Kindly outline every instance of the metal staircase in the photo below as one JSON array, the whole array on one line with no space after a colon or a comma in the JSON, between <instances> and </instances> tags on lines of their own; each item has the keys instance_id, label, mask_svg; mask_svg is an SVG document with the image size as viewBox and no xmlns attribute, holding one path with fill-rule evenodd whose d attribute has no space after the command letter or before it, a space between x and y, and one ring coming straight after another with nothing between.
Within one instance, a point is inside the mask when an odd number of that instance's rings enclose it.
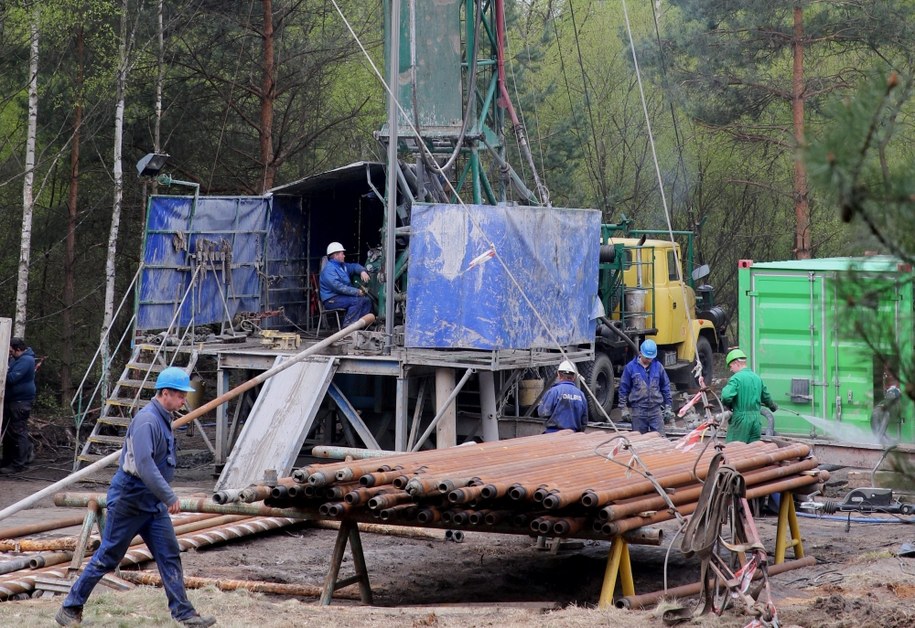
<instances>
[{"instance_id":1,"label":"metal staircase","mask_svg":"<svg viewBox=\"0 0 915 628\"><path fill-rule=\"evenodd\" d=\"M151 344L137 344L130 358L102 409L101 413L77 458L78 464L94 462L122 447L127 428L134 414L148 403L155 393L155 380L159 372L170 366L177 366L190 374L196 365L198 353L195 349L171 347L165 348Z\"/></svg>"}]
</instances>

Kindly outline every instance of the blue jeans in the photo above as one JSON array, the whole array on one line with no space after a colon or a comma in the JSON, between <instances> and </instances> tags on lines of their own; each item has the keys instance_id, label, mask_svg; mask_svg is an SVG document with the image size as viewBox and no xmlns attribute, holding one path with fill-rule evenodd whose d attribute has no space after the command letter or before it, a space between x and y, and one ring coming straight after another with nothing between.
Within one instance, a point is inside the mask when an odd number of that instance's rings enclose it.
<instances>
[{"instance_id":1,"label":"blue jeans","mask_svg":"<svg viewBox=\"0 0 915 628\"><path fill-rule=\"evenodd\" d=\"M64 607L81 610L93 589L102 577L115 569L123 558L134 535L139 534L150 550L162 579L172 617L179 622L196 614L187 597L184 585L179 545L169 515L165 512L148 512L135 510L131 504L118 500L108 512L102 542L63 602Z\"/></svg>"},{"instance_id":2,"label":"blue jeans","mask_svg":"<svg viewBox=\"0 0 915 628\"><path fill-rule=\"evenodd\" d=\"M346 311L342 324L345 327L350 325L363 316L371 312L372 306L372 302L370 298L366 296L335 295L323 302L325 309L345 309Z\"/></svg>"},{"instance_id":3,"label":"blue jeans","mask_svg":"<svg viewBox=\"0 0 915 628\"><path fill-rule=\"evenodd\" d=\"M642 434L653 431L658 432L663 436L665 435L665 428L663 418L660 411L653 412L649 411L641 411L637 408L632 408L632 430L637 431Z\"/></svg>"}]
</instances>

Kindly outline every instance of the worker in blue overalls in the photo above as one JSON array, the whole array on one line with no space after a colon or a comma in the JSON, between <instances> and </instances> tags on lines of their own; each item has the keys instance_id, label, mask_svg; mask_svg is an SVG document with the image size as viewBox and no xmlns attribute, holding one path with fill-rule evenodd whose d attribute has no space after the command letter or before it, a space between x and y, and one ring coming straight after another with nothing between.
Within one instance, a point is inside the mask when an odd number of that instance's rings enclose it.
<instances>
[{"instance_id":1,"label":"worker in blue overalls","mask_svg":"<svg viewBox=\"0 0 915 628\"><path fill-rule=\"evenodd\" d=\"M371 312L372 304L371 298L367 296L365 288L357 288L351 284L351 277L357 274L365 285L371 279L366 268L357 263L345 263L345 249L340 242L331 242L327 248L327 260L320 272L319 283L319 296L325 309L344 309L345 313L342 325L346 327L352 324L362 317Z\"/></svg>"},{"instance_id":2,"label":"worker in blue overalls","mask_svg":"<svg viewBox=\"0 0 915 628\"><path fill-rule=\"evenodd\" d=\"M658 351L655 341L647 339L641 344L639 354L625 366L619 383L618 394L622 420L631 420L633 430L642 433L656 431L664 435L664 419L673 417L672 402L669 378L664 368L656 359Z\"/></svg>"},{"instance_id":3,"label":"worker in blue overalls","mask_svg":"<svg viewBox=\"0 0 915 628\"><path fill-rule=\"evenodd\" d=\"M188 374L179 367L167 367L157 377L155 397L137 413L128 427L119 461L119 467L112 480L106 499L107 516L101 544L79 578L72 586L55 618L61 626L78 625L82 620L83 606L95 586L102 577L116 568L124 556L134 536L139 534L149 549L157 565L167 597L172 617L184 626L207 627L216 623L215 618L200 616L188 600L185 589L179 547L170 516L180 512L179 500L169 484L174 477L177 459L172 424L172 413L184 405L187 393L193 391Z\"/></svg>"},{"instance_id":4,"label":"worker in blue overalls","mask_svg":"<svg viewBox=\"0 0 915 628\"><path fill-rule=\"evenodd\" d=\"M581 433L587 424L588 416L588 404L581 390L576 386L577 372L575 366L567 360L559 364L556 382L548 390L538 406L538 416L547 417L544 433L549 433L565 429L570 429Z\"/></svg>"}]
</instances>

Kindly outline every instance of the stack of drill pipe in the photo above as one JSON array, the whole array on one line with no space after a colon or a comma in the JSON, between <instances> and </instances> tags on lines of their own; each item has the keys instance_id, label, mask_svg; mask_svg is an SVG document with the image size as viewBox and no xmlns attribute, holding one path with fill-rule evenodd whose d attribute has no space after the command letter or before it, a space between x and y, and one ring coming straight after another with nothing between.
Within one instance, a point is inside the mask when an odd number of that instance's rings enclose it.
<instances>
[{"instance_id":1,"label":"stack of drill pipe","mask_svg":"<svg viewBox=\"0 0 915 628\"><path fill-rule=\"evenodd\" d=\"M591 538L606 538L618 535L639 537L639 528L675 517L668 499L682 516L694 511L715 447L698 447L685 453L657 434L624 433L624 439L601 433L585 434L566 432L435 450L308 466L292 474L299 487L284 482L273 488L267 505L316 512L318 518L364 521L381 520L389 524L456 528L463 527L498 532ZM752 444L731 443L724 447L725 463L734 466L746 479L748 498L802 488L826 479L806 445L779 446L773 443L757 442ZM641 535L651 543L652 535Z\"/></svg>"}]
</instances>

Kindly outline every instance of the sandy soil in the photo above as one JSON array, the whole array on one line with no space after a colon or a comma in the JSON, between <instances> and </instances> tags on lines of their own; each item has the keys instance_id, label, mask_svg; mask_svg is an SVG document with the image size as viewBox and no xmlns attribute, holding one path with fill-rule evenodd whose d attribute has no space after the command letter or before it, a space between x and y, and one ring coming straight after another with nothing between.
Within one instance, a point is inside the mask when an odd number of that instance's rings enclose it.
<instances>
[{"instance_id":1,"label":"sandy soil","mask_svg":"<svg viewBox=\"0 0 915 628\"><path fill-rule=\"evenodd\" d=\"M221 626L522 626L663 625L657 610L595 610L607 561L608 542L585 542L581 548L552 553L536 550L532 538L469 532L462 544L439 538L414 539L364 534L362 538L375 604L367 608L357 601L356 587L345 589L331 607L317 607L314 598L291 598L242 592L225 593L209 588L190 592L193 601L203 613L216 615ZM815 567L774 576L771 581L781 624L811 627L829 626L854 628L915 626L915 558L896 558L901 543L915 541L915 529L905 525L878 525L853 522L849 531L844 521L802 518L800 522L805 551L819 560ZM302 526L184 554L185 575L323 585L336 535L335 531ZM87 626L167 625L169 617L163 592L145 587L118 594L100 587L85 609ZM637 593L663 589L665 570L671 586L698 580L698 562L682 558L676 544L667 557L667 545L676 534L672 522L664 526L667 541L663 547L630 547ZM51 625L60 598L0 602L0 626ZM5 506L47 485L50 479L65 475L68 464L45 462L23 476L0 479L0 506ZM184 493L212 485L208 466L182 470L178 484ZM708 616L684 625L705 626L745 626L752 617L730 609L722 617ZM756 520L767 550L774 553L776 517L770 516ZM835 471L830 489L837 495L844 493L841 471ZM94 482L74 489L105 491L104 476ZM348 553L340 577L352 574L352 561ZM35 510L33 516L49 516L47 510Z\"/></svg>"}]
</instances>

